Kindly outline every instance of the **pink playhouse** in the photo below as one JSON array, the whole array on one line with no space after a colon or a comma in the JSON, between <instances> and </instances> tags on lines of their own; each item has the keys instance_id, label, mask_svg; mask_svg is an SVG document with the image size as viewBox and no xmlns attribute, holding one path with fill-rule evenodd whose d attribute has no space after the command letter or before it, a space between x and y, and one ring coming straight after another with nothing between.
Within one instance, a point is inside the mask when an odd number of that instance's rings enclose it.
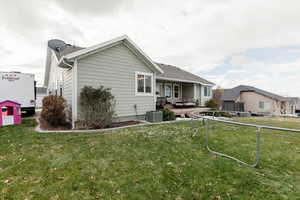
<instances>
[{"instance_id":1,"label":"pink playhouse","mask_svg":"<svg viewBox=\"0 0 300 200\"><path fill-rule=\"evenodd\" d=\"M3 126L12 125L21 124L21 105L18 103L13 101L5 100L7 101L0 102L0 127Z\"/></svg>"}]
</instances>

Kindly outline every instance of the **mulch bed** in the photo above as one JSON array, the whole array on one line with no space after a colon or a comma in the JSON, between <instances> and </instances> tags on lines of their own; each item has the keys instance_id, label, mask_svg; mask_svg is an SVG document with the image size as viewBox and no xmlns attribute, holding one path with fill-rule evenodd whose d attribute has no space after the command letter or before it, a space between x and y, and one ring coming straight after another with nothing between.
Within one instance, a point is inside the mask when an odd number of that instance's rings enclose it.
<instances>
[{"instance_id":1,"label":"mulch bed","mask_svg":"<svg viewBox=\"0 0 300 200\"><path fill-rule=\"evenodd\" d=\"M67 130L71 130L71 125L62 126L54 127L50 126L48 123L48 122L41 118L39 118L40 126L41 129L44 130L54 131Z\"/></svg>"},{"instance_id":2,"label":"mulch bed","mask_svg":"<svg viewBox=\"0 0 300 200\"><path fill-rule=\"evenodd\" d=\"M140 124L142 122L136 121L132 121L134 120L130 121L118 122L112 124L111 128L120 127L134 125Z\"/></svg>"},{"instance_id":3,"label":"mulch bed","mask_svg":"<svg viewBox=\"0 0 300 200\"><path fill-rule=\"evenodd\" d=\"M72 130L71 125L62 126L54 127L50 126L44 119L40 118L39 119L40 123L40 127L42 130L57 131L68 130ZM107 128L114 128L128 126L140 124L143 122L137 121L132 120L130 121L118 122L112 123L112 126ZM107 129L106 127L105 129Z\"/></svg>"}]
</instances>

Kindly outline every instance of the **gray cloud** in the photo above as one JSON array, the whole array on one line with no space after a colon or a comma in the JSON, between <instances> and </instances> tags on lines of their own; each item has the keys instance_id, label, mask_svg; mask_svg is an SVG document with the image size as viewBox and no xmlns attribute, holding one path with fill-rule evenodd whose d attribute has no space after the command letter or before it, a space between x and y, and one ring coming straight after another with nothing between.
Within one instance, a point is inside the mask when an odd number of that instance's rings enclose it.
<instances>
[{"instance_id":1,"label":"gray cloud","mask_svg":"<svg viewBox=\"0 0 300 200\"><path fill-rule=\"evenodd\" d=\"M67 11L68 11L74 15L78 15L82 14L89 15L95 15L99 16L104 15L111 15L119 11L123 8L129 8L130 6L133 2L133 0L108 0L110 1L104 0L91 0L87 1L79 0L55 0L58 5L62 7Z\"/></svg>"},{"instance_id":2,"label":"gray cloud","mask_svg":"<svg viewBox=\"0 0 300 200\"><path fill-rule=\"evenodd\" d=\"M208 75L211 69L215 68L231 55L258 48L274 48L287 45L300 45L300 28L298 24L300 5L299 0L291 0L287 2L280 0L247 0L243 1L237 0L191 0L184 2L180 0L149 1L127 0L91 0L87 1L77 0L16 0L12 1L0 0L0 55L6 55L0 61L0 66L17 66L25 72L32 72L37 73L38 81L42 82L45 60L47 39L60 38L72 44L83 46L90 46L123 34L127 34L154 60L183 67L200 75L206 71ZM214 74L209 74L213 79L227 86L231 83L237 84L244 80L228 80L228 77L218 77ZM261 66L261 62L250 64L253 70L249 69L246 73L259 73L255 71ZM282 70L283 66L276 65L266 68L265 73L272 73L275 69ZM243 60L235 59L236 70L244 68ZM277 83L272 84L272 78L264 77L270 81L260 82L270 84L270 87L278 87ZM289 85L284 84L280 90ZM293 54L298 54L296 49ZM251 80L245 80L247 84ZM287 69L287 73L292 70Z\"/></svg>"},{"instance_id":3,"label":"gray cloud","mask_svg":"<svg viewBox=\"0 0 300 200\"><path fill-rule=\"evenodd\" d=\"M12 51L6 49L5 47L1 46L0 47L0 57L2 57L6 56L13 53L12 52Z\"/></svg>"},{"instance_id":4,"label":"gray cloud","mask_svg":"<svg viewBox=\"0 0 300 200\"><path fill-rule=\"evenodd\" d=\"M45 28L45 18L42 14L45 9L47 8L45 3L42 3L42 1L34 0L26 1L20 0L10 1L0 0L1 5L0 10L0 17L1 25L7 29L12 30L21 31L24 35L24 32L33 31L33 30Z\"/></svg>"}]
</instances>

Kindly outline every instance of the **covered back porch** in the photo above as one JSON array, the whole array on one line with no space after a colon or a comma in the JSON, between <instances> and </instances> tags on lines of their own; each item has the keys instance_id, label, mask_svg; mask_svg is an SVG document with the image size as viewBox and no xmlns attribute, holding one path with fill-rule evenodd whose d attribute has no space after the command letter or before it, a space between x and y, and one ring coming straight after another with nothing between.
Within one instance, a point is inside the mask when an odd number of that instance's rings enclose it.
<instances>
[{"instance_id":1,"label":"covered back porch","mask_svg":"<svg viewBox=\"0 0 300 200\"><path fill-rule=\"evenodd\" d=\"M156 92L157 102L160 106L160 104L169 103L173 105L178 107L189 106L195 106L199 105L199 92L199 88L197 92L197 84L193 83L182 82L174 81L160 80L156 80Z\"/></svg>"}]
</instances>

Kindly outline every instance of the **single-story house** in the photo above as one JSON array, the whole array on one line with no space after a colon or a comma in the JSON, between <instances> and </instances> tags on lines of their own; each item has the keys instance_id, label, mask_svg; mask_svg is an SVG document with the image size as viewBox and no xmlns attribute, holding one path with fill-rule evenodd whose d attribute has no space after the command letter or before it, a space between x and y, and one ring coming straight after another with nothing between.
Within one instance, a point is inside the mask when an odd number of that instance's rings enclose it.
<instances>
[{"instance_id":1,"label":"single-story house","mask_svg":"<svg viewBox=\"0 0 300 200\"><path fill-rule=\"evenodd\" d=\"M158 63L155 62L140 49L129 37L125 35L97 45L86 48L79 47L68 44L60 40L50 40L48 43L44 85L49 93L61 95L66 99L69 106L72 111L72 118L73 124L80 119L79 97L81 90L84 86L89 86L98 87L101 85L110 89L115 98L117 119L121 121L144 118L146 112L156 110L156 100L158 96L164 96L172 103L183 98L191 99L199 105L204 106L206 102L212 97L212 91L213 83L177 67Z\"/></svg>"},{"instance_id":2,"label":"single-story house","mask_svg":"<svg viewBox=\"0 0 300 200\"><path fill-rule=\"evenodd\" d=\"M293 114L300 113L300 98L296 97L287 97L286 99L288 100L289 104L288 110L289 109L288 113Z\"/></svg>"},{"instance_id":3,"label":"single-story house","mask_svg":"<svg viewBox=\"0 0 300 200\"><path fill-rule=\"evenodd\" d=\"M255 87L243 85L238 86L231 89L224 89L223 94L221 98L222 102L222 109L229 111L243 111L264 114L291 114L289 100L285 97L263 90ZM235 105L242 105L242 109L241 107ZM234 110L237 108L242 110Z\"/></svg>"}]
</instances>

